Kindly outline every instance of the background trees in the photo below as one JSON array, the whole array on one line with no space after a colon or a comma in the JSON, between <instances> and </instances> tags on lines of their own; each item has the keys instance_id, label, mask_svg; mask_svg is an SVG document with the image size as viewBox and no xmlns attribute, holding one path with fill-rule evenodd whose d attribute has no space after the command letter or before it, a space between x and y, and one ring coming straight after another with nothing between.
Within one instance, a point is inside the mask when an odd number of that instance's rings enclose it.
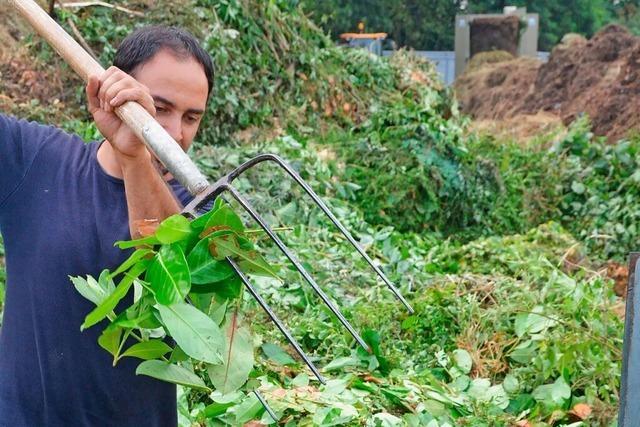
<instances>
[{"instance_id":1,"label":"background trees","mask_svg":"<svg viewBox=\"0 0 640 427\"><path fill-rule=\"evenodd\" d=\"M305 10L312 14L312 18L317 22L335 38L342 32L355 31L357 23L361 20L365 22L367 31L375 32L382 31L387 32L397 45L427 50L452 50L454 41L454 18L457 13L500 13L505 5L526 6L528 11L540 14L541 28L539 42L539 50L550 50L567 33L572 32L590 36L605 24L617 22L625 25L636 33L640 33L640 0L570 0L559 2L555 0L405 0L329 0L319 1L302 0Z\"/></svg>"}]
</instances>

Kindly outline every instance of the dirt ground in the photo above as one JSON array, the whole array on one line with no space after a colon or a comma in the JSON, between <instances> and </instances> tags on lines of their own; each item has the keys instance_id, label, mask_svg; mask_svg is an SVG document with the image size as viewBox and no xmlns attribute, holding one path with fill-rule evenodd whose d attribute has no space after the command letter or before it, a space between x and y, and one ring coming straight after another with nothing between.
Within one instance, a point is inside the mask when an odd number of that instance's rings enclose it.
<instances>
[{"instance_id":1,"label":"dirt ground","mask_svg":"<svg viewBox=\"0 0 640 427\"><path fill-rule=\"evenodd\" d=\"M489 63L461 75L454 84L463 111L476 119L489 120L503 120L536 115L542 112L555 115L566 125L584 112L591 118L594 134L608 137L608 142L614 142L640 127L640 38L632 35L624 27L610 24L589 40L574 35L568 36L553 50L547 64L533 58L518 58L495 63Z\"/></svg>"}]
</instances>

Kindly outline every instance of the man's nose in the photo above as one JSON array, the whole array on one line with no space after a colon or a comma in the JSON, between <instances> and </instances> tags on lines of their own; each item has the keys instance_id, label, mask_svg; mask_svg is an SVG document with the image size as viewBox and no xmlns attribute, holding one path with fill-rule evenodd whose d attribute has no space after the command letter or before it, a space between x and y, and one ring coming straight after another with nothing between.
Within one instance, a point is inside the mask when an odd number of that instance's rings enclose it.
<instances>
[{"instance_id":1,"label":"man's nose","mask_svg":"<svg viewBox=\"0 0 640 427\"><path fill-rule=\"evenodd\" d=\"M175 141L181 144L183 139L182 126L182 122L181 117L172 115L171 117L164 121L163 126L164 128Z\"/></svg>"}]
</instances>

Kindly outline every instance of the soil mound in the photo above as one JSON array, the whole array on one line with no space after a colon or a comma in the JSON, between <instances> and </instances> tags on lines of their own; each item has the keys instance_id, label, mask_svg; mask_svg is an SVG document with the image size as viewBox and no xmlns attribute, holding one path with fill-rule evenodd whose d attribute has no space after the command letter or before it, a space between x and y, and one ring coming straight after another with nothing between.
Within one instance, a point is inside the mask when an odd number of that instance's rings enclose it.
<instances>
[{"instance_id":1,"label":"soil mound","mask_svg":"<svg viewBox=\"0 0 640 427\"><path fill-rule=\"evenodd\" d=\"M462 110L475 118L499 120L512 118L520 114L535 114L542 111L556 114L564 124L568 124L584 112L591 118L594 134L606 136L611 143L623 137L631 130L640 129L640 38L632 35L623 26L611 25L604 28L588 41L580 36L568 36L553 50L547 63L524 58L487 65L464 73L456 82L455 86L461 105Z\"/></svg>"},{"instance_id":2,"label":"soil mound","mask_svg":"<svg viewBox=\"0 0 640 427\"><path fill-rule=\"evenodd\" d=\"M477 18L472 21L470 25L470 37L471 43L470 47L471 57L478 53L497 50L507 51L513 55L517 53L519 34L519 28L520 22L518 17L514 16L509 16L505 17L495 17Z\"/></svg>"}]
</instances>

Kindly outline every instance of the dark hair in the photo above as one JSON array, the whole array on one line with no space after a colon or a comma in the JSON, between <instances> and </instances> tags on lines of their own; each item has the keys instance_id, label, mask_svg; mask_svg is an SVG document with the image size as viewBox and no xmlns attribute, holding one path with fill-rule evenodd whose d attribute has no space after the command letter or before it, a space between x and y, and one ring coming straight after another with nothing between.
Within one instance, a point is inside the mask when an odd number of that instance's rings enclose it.
<instances>
[{"instance_id":1,"label":"dark hair","mask_svg":"<svg viewBox=\"0 0 640 427\"><path fill-rule=\"evenodd\" d=\"M127 36L121 43L116 53L113 65L130 74L139 66L150 60L160 49L168 49L180 59L193 58L202 65L208 82L208 96L213 88L213 64L210 56L200 45L196 38L186 30L177 27L155 26L148 26L136 30Z\"/></svg>"}]
</instances>

